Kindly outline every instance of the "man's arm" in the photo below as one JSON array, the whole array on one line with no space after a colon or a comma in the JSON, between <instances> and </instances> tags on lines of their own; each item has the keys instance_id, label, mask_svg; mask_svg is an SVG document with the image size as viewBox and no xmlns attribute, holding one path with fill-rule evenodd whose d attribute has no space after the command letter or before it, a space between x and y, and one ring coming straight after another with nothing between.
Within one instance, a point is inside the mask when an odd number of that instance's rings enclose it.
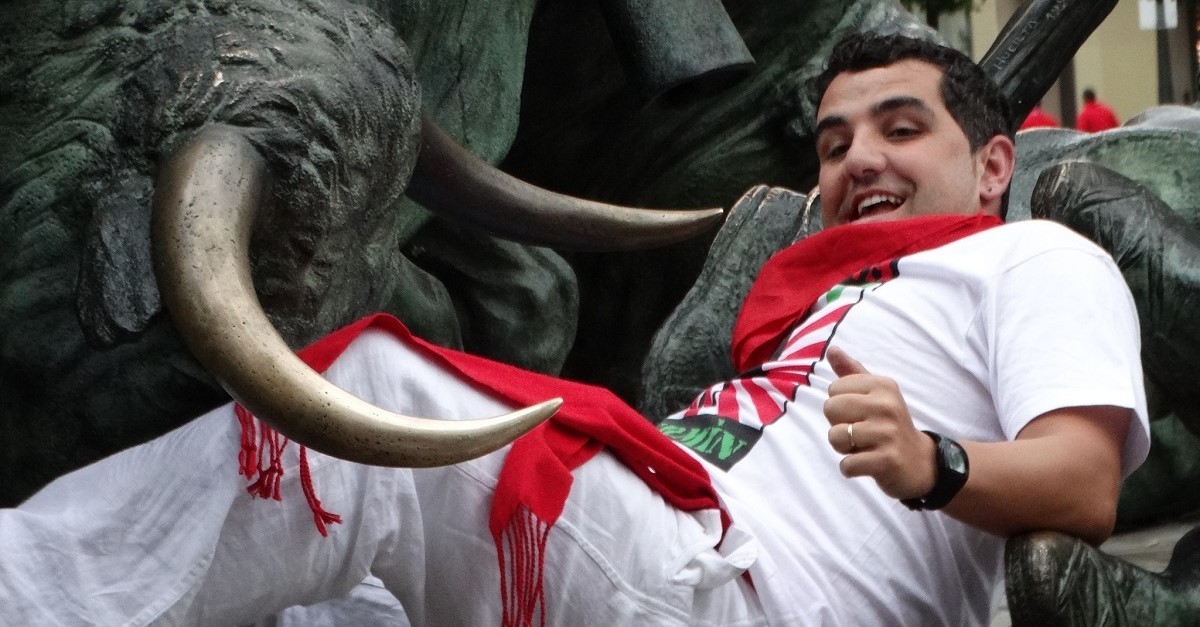
<instances>
[{"instance_id":1,"label":"man's arm","mask_svg":"<svg viewBox=\"0 0 1200 627\"><path fill-rule=\"evenodd\" d=\"M1132 411L1122 407L1096 406L1057 409L1030 422L1012 442L961 442L971 464L967 483L942 511L970 525L1003 536L1038 529L1058 530L1098 545L1112 533L1121 474L1121 455ZM932 440L914 426L897 384L891 379L870 374L861 364L837 348L830 348L829 361L839 379L830 385L825 411L831 425L829 440L835 450L845 455L840 468L846 477L871 476L885 493L897 499L919 498L930 492L935 482L935 448Z\"/></svg>"},{"instance_id":2,"label":"man's arm","mask_svg":"<svg viewBox=\"0 0 1200 627\"><path fill-rule=\"evenodd\" d=\"M1040 416L1025 427L1013 442L961 442L970 460L971 474L966 485L943 511L978 528L1004 536L1040 529L1062 531L1097 545L1108 538L1114 526L1121 474L1121 453L1132 413L1130 409L1106 406L1061 408Z\"/></svg>"}]
</instances>

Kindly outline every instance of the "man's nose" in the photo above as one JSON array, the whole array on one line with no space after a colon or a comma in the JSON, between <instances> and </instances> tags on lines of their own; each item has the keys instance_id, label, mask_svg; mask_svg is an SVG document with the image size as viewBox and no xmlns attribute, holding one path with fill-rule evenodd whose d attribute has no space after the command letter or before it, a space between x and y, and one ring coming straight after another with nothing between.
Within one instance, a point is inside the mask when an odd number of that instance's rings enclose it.
<instances>
[{"instance_id":1,"label":"man's nose","mask_svg":"<svg viewBox=\"0 0 1200 627\"><path fill-rule=\"evenodd\" d=\"M859 137L851 144L847 151L844 162L849 174L856 179L871 179L879 175L886 166L886 156L879 142L871 138L865 138Z\"/></svg>"}]
</instances>

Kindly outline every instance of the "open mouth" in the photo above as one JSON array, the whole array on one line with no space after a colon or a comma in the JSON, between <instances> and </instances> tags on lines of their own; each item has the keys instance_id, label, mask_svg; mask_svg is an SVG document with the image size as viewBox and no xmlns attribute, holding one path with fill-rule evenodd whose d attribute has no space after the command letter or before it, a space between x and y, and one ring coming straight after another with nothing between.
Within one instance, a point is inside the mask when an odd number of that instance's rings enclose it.
<instances>
[{"instance_id":1,"label":"open mouth","mask_svg":"<svg viewBox=\"0 0 1200 627\"><path fill-rule=\"evenodd\" d=\"M857 220L892 211L900 207L903 203L903 199L897 196L885 194L875 194L862 199L858 203L855 207L855 214L853 219Z\"/></svg>"}]
</instances>

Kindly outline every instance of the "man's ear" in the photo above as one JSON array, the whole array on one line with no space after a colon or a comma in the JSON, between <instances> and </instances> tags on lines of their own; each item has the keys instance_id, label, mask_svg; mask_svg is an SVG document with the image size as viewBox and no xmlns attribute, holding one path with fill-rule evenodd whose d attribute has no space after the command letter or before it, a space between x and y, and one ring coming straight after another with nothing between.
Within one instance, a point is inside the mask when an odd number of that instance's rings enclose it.
<instances>
[{"instance_id":1,"label":"man's ear","mask_svg":"<svg viewBox=\"0 0 1200 627\"><path fill-rule=\"evenodd\" d=\"M980 203L985 210L998 214L1000 202L1010 183L1015 169L1015 146L1011 139L1003 135L995 135L977 151L976 157L980 175L979 183Z\"/></svg>"}]
</instances>

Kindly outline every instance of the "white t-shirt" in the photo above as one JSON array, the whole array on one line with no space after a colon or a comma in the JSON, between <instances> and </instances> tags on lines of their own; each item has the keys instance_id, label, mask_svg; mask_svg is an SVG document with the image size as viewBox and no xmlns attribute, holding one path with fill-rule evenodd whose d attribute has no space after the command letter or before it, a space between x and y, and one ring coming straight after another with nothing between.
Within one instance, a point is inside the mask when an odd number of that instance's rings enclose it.
<instances>
[{"instance_id":1,"label":"white t-shirt","mask_svg":"<svg viewBox=\"0 0 1200 627\"><path fill-rule=\"evenodd\" d=\"M1050 410L1071 406L1112 405L1135 409L1122 457L1125 476L1147 456L1149 433L1139 354L1139 331L1134 303L1116 266L1103 250L1062 226L1047 221L1024 221L995 228L885 265L829 292L763 368L774 372L770 384L756 371L709 389L687 410L669 417L660 428L704 462L736 525L757 537L761 553L749 573L767 611L780 624L907 625L985 625L1001 569L1003 539L968 526L940 512L913 512L883 493L870 478L843 478L838 465L841 457L828 443L829 424L822 410L833 374L823 356L829 343L841 347L873 373L896 379L917 427L962 440L987 441L1013 440L1027 423Z\"/></svg>"}]
</instances>

